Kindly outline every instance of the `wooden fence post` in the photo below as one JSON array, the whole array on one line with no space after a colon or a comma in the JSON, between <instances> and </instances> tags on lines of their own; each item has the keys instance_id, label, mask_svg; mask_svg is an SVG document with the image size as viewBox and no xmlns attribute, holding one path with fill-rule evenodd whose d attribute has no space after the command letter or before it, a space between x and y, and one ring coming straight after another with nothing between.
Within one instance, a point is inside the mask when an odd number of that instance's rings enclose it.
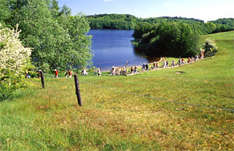
<instances>
[{"instance_id":1,"label":"wooden fence post","mask_svg":"<svg viewBox=\"0 0 234 151\"><path fill-rule=\"evenodd\" d=\"M40 71L40 75L41 79L42 88L45 88L44 80L44 76L42 71Z\"/></svg>"},{"instance_id":2,"label":"wooden fence post","mask_svg":"<svg viewBox=\"0 0 234 151\"><path fill-rule=\"evenodd\" d=\"M77 75L74 75L75 86L77 99L79 106L82 106L82 103L80 93L79 84L78 80Z\"/></svg>"}]
</instances>

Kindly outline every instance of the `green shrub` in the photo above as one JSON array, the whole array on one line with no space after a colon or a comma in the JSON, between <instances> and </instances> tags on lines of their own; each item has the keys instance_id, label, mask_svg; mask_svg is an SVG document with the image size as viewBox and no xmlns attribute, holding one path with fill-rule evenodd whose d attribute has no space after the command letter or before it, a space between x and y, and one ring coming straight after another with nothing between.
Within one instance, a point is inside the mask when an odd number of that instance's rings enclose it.
<instances>
[{"instance_id":1,"label":"green shrub","mask_svg":"<svg viewBox=\"0 0 234 151\"><path fill-rule=\"evenodd\" d=\"M205 57L210 57L215 55L217 51L217 47L214 41L210 40L206 40L205 45L204 43L203 48L205 51Z\"/></svg>"},{"instance_id":2,"label":"green shrub","mask_svg":"<svg viewBox=\"0 0 234 151\"><path fill-rule=\"evenodd\" d=\"M11 96L14 91L20 88L22 88L26 86L26 84L25 79L23 75L19 75L14 72L10 70L0 70L1 74L5 75L3 76L1 76L0 83L0 101L3 100L7 99L10 95Z\"/></svg>"}]
</instances>

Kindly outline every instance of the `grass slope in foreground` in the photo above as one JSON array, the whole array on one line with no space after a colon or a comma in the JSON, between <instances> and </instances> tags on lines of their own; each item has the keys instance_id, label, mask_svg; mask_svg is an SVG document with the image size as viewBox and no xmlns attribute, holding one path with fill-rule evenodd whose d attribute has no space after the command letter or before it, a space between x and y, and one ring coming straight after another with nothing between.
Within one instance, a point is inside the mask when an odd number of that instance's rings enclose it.
<instances>
[{"instance_id":1,"label":"grass slope in foreground","mask_svg":"<svg viewBox=\"0 0 234 151\"><path fill-rule=\"evenodd\" d=\"M47 84L46 89L40 89L40 80L31 80L32 88L18 92L20 94L17 98L4 102L0 102L0 150L28 151L47 150L101 150L105 151L112 150L197 150L233 150L234 128L234 118L233 114L234 104L234 36L234 32L226 32L202 37L212 39L216 41L219 51L215 57L207 58L197 63L183 66L183 67L150 72L128 77L114 77L108 76L98 77L92 76L80 77L80 84L83 103L83 107L77 107L76 97L74 91L74 82L70 79L47 79ZM183 71L183 74L176 74L177 71Z\"/></svg>"}]
</instances>

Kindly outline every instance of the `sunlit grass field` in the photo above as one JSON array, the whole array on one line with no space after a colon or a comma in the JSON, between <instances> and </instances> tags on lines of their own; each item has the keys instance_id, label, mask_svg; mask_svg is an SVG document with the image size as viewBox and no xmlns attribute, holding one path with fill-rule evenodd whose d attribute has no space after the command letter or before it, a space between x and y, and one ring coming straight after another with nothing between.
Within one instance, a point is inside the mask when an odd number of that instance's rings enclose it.
<instances>
[{"instance_id":1,"label":"sunlit grass field","mask_svg":"<svg viewBox=\"0 0 234 151\"><path fill-rule=\"evenodd\" d=\"M132 76L104 76L100 77L94 76L79 76L80 87L83 106L79 107L76 99L74 83L73 79L68 79L62 78L58 79L46 78L46 89L41 89L41 87L39 79L31 79L30 83L31 87L27 89L18 91L12 99L0 103L0 150L20 151L57 150L55 151L70 150L95 151L109 151L113 150L117 151L174 150L234 150L234 36L234 32L227 32L203 36L203 39L209 38L215 41L219 50L216 56L202 60L196 63L182 66L177 68L146 72Z\"/></svg>"}]
</instances>

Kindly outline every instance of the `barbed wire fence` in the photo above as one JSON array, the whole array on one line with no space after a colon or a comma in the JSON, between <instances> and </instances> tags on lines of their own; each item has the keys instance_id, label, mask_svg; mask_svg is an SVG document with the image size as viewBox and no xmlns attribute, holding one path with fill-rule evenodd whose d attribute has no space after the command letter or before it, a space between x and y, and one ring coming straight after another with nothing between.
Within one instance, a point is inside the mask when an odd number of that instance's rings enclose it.
<instances>
[{"instance_id":1,"label":"barbed wire fence","mask_svg":"<svg viewBox=\"0 0 234 151\"><path fill-rule=\"evenodd\" d=\"M203 108L211 109L216 110L220 110L227 111L233 113L234 113L234 108L219 107L210 105L195 104L191 103L187 103L183 100L175 99L175 100L167 98L161 97L157 97L150 95L152 94L147 93L143 94L133 92L125 91L127 90L122 91L118 88L115 89L118 89L118 93L126 94L129 95L133 95L139 97L146 98L156 102L171 103L171 104L187 106ZM103 88L103 87L96 84L91 84L93 83L89 82L82 81L79 85L87 84L90 86L88 87L93 87L95 89L99 89ZM112 85L107 87L110 89L116 88L114 86L114 85ZM156 70L165 69L161 67ZM133 85L128 84L129 87L133 87ZM228 105L234 106L234 104L230 104ZM111 73L108 75L111 76ZM174 67L178 67L180 66L176 66ZM82 91L82 87L81 85L81 89ZM138 73L142 73L142 70L141 72ZM186 64L181 64L184 65ZM166 67L169 68L171 67ZM76 93L77 95L77 90ZM106 88L106 85L105 86Z\"/></svg>"}]
</instances>

